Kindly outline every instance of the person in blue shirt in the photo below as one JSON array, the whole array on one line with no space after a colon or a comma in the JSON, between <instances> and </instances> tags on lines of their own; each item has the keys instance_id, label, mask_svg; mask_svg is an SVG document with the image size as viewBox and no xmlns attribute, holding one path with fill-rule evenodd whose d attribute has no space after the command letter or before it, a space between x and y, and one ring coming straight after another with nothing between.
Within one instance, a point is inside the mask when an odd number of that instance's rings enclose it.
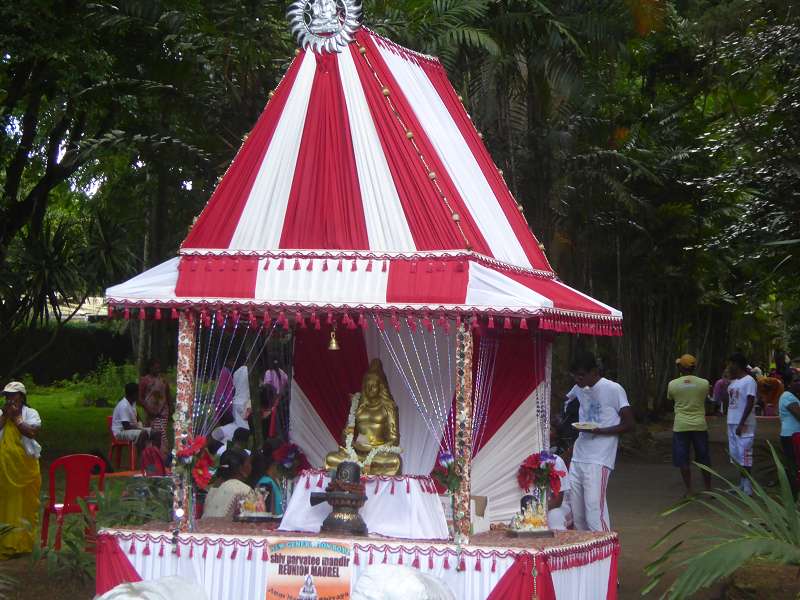
<instances>
[{"instance_id":1,"label":"person in blue shirt","mask_svg":"<svg viewBox=\"0 0 800 600\"><path fill-rule=\"evenodd\" d=\"M779 402L779 414L781 425L780 437L785 459L785 465L788 477L792 485L793 492L796 498L798 491L798 461L795 452L795 445L792 440L793 436L800 436L800 372L795 371L792 375L792 379L788 388L781 396ZM796 444L799 448L800 444Z\"/></svg>"},{"instance_id":2,"label":"person in blue shirt","mask_svg":"<svg viewBox=\"0 0 800 600\"><path fill-rule=\"evenodd\" d=\"M282 515L284 511L283 492L281 487L278 483L281 479L278 466L272 456L273 449L271 444L268 440L261 451L257 453L256 461L259 475L255 482L254 487L265 487L270 489L270 495L272 508L271 512L277 516Z\"/></svg>"}]
</instances>

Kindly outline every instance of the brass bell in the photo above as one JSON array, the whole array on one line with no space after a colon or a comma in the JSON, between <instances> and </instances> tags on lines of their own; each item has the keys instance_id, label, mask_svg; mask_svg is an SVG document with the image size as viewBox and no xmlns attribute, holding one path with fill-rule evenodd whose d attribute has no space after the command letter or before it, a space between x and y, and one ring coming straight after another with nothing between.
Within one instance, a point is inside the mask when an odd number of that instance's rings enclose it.
<instances>
[{"instance_id":1,"label":"brass bell","mask_svg":"<svg viewBox=\"0 0 800 600\"><path fill-rule=\"evenodd\" d=\"M333 328L330 335L330 341L328 346L328 350L335 351L341 350L336 337L336 332Z\"/></svg>"}]
</instances>

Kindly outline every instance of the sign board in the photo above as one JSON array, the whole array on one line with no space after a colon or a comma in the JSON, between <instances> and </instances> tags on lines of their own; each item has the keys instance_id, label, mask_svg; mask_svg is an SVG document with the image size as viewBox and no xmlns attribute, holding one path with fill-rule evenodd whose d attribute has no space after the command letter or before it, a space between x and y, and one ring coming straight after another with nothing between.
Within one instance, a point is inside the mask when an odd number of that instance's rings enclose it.
<instances>
[{"instance_id":1,"label":"sign board","mask_svg":"<svg viewBox=\"0 0 800 600\"><path fill-rule=\"evenodd\" d=\"M270 544L269 569L267 583L266 600L349 600L351 582L352 544L346 541L294 538L296 539L279 539Z\"/></svg>"}]
</instances>

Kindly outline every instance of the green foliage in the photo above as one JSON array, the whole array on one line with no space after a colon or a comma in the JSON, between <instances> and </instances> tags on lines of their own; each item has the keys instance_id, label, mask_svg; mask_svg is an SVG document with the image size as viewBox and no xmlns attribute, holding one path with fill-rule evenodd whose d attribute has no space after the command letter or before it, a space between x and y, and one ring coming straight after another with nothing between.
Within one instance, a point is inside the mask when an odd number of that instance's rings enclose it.
<instances>
[{"instance_id":1,"label":"green foliage","mask_svg":"<svg viewBox=\"0 0 800 600\"><path fill-rule=\"evenodd\" d=\"M57 551L51 546L41 547L35 543L29 560L34 564L45 561L47 573L49 577L76 581L82 583L93 580L95 576L95 563L94 556L87 551L84 523L78 520L67 520L62 531L62 547Z\"/></svg>"},{"instance_id":2,"label":"green foliage","mask_svg":"<svg viewBox=\"0 0 800 600\"><path fill-rule=\"evenodd\" d=\"M96 371L82 379L75 379L64 387L76 387L79 391L79 403L84 406L114 406L122 395L125 385L130 382L138 382L139 377L135 365L130 364L116 365L108 361L101 360Z\"/></svg>"},{"instance_id":3,"label":"green foliage","mask_svg":"<svg viewBox=\"0 0 800 600\"><path fill-rule=\"evenodd\" d=\"M103 528L141 525L148 522L168 520L172 497L171 481L165 478L143 478L121 481L109 481L104 492L96 494L93 500L97 507L97 513L92 513L83 499L77 499L83 511L79 518L67 519L63 530L61 550L56 551L52 545L42 548L35 544L31 557L33 563L46 561L48 576L82 582L91 581L95 576L95 557L90 551L98 532Z\"/></svg>"},{"instance_id":4,"label":"green foliage","mask_svg":"<svg viewBox=\"0 0 800 600\"><path fill-rule=\"evenodd\" d=\"M16 579L3 573L3 563L0 563L0 597L6 593L10 593L15 587L16 583ZM0 523L0 538L14 530L13 526L4 523Z\"/></svg>"},{"instance_id":5,"label":"green foliage","mask_svg":"<svg viewBox=\"0 0 800 600\"><path fill-rule=\"evenodd\" d=\"M133 478L126 480L123 485L117 485L117 482L109 482L104 492L97 494L96 503L98 509L95 517L87 510L82 500L83 515L90 530L95 532L105 527L135 526L156 521L165 522L170 520L170 508L172 504L172 482L170 478Z\"/></svg>"},{"instance_id":6,"label":"green foliage","mask_svg":"<svg viewBox=\"0 0 800 600\"><path fill-rule=\"evenodd\" d=\"M674 540L686 525L697 526L697 521L684 522L674 527L655 543L653 548L661 547L669 541L673 542L658 559L645 568L652 581L643 591L643 595L654 589L668 571L679 571L678 577L665 595L671 599L685 598L729 575L755 557L785 565L800 566L800 514L783 466L774 448L769 446L779 479L779 494L774 498L747 473L755 492L751 498L732 483L711 469L702 465L697 466L722 480L727 486L726 490L703 492L699 496L683 502L666 512L665 516L691 505L699 505L705 508L714 520L707 523L708 529L676 542Z\"/></svg>"}]
</instances>

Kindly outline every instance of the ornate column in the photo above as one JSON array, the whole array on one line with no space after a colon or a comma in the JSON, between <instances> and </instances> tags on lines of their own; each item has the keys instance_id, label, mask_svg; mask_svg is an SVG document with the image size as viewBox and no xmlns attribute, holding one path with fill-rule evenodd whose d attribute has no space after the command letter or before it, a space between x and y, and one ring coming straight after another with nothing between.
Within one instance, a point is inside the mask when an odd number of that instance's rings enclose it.
<instances>
[{"instance_id":1,"label":"ornate column","mask_svg":"<svg viewBox=\"0 0 800 600\"><path fill-rule=\"evenodd\" d=\"M179 316L176 397L176 408L173 416L175 440L174 450L176 455L183 447L192 434L192 408L194 397L194 384L196 352L196 329L194 315L189 311L182 311ZM191 508L190 496L192 487L190 481L185 481L177 469L173 468L174 488L173 513L177 527L182 531L187 531L191 521Z\"/></svg>"},{"instance_id":2,"label":"ornate column","mask_svg":"<svg viewBox=\"0 0 800 600\"><path fill-rule=\"evenodd\" d=\"M455 540L458 545L468 543L471 530L470 505L471 487L470 477L472 453L473 411L472 382L473 338L470 330L462 323L456 335L456 347L455 430L455 453L456 467L461 478L461 484L454 498L454 524Z\"/></svg>"}]
</instances>

